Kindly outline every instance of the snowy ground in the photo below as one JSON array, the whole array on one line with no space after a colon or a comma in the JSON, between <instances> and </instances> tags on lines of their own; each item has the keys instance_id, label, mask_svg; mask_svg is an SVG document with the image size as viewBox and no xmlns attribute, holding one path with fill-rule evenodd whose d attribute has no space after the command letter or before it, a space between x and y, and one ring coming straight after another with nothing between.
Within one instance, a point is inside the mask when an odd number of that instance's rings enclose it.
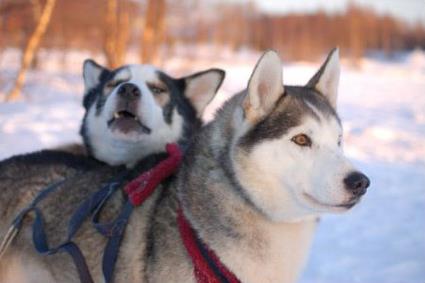
<instances>
[{"instance_id":1,"label":"snowy ground","mask_svg":"<svg viewBox=\"0 0 425 283\"><path fill-rule=\"evenodd\" d=\"M335 216L331 215L322 218L307 267L300 282L335 282L352 283L356 282L413 283L425 282L425 53L416 52L402 56L393 61L364 59L360 68L354 69L347 65L343 66L340 90L339 111L344 123L346 152L371 179L372 185L363 202L347 214ZM16 154L79 140L78 129L83 112L80 106L82 87L80 68L82 59L91 55L78 52L65 54L50 52L40 56L42 63L41 70L30 72L25 89L26 101L8 104L0 104L0 159ZM252 54L245 52L237 55L224 53L213 65L210 60L192 60L190 64L176 59L169 60L165 68L172 74L180 75L196 66L200 69L214 66L226 69L227 77L219 96L210 108L206 118L211 116L212 110L231 94L244 87L256 59ZM304 84L319 65L299 62L284 64L284 80L286 84ZM10 49L0 57L0 97L9 87L16 68L17 54Z\"/></svg>"}]
</instances>

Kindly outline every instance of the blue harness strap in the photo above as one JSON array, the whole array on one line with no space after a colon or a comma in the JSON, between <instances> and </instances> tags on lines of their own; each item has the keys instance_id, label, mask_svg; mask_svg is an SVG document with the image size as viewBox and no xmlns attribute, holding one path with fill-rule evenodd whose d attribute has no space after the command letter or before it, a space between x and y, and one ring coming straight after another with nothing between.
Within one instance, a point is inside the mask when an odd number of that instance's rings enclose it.
<instances>
[{"instance_id":1,"label":"blue harness strap","mask_svg":"<svg viewBox=\"0 0 425 283\"><path fill-rule=\"evenodd\" d=\"M47 238L44 231L44 227L42 218L42 214L38 208L33 208L36 214L36 217L33 224L33 242L36 249L40 254L51 255L63 251L67 252L71 256L79 274L80 282L85 283L92 283L94 282L91 276L84 257L81 251L75 243L71 241L70 236L70 230L68 233L68 240L58 246L50 249L47 242Z\"/></svg>"},{"instance_id":2,"label":"blue harness strap","mask_svg":"<svg viewBox=\"0 0 425 283\"><path fill-rule=\"evenodd\" d=\"M127 224L130 216L133 210L133 205L128 201L127 201L118 217L111 223L101 224L97 222L93 218L93 223L99 232L104 236L108 237L108 241L105 248L103 256L102 264L102 268L104 277L106 283L113 282L113 277L115 264L117 259L120 246L124 233Z\"/></svg>"},{"instance_id":3,"label":"blue harness strap","mask_svg":"<svg viewBox=\"0 0 425 283\"><path fill-rule=\"evenodd\" d=\"M93 214L93 224L97 231L109 239L104 253L103 262L103 270L106 283L111 282L113 271L113 267L116 261L120 243L127 222L132 210L132 206L127 202L119 216L113 222L105 224L101 224L97 222L102 207L113 193L118 190L126 175L122 174L114 181L109 183L93 194L80 205L72 216L68 224L67 235L66 241L53 248L49 247L47 238L44 227L42 212L36 205L52 192L56 191L66 180L61 180L50 185L45 189L36 195L34 199L27 208L23 209L13 221L12 225L15 229L20 230L23 220L28 213L35 212L35 218L32 226L33 230L33 243L38 253L46 255L49 255L64 251L70 255L77 269L81 283L93 283L93 280L82 252L72 239L88 216Z\"/></svg>"},{"instance_id":4,"label":"blue harness strap","mask_svg":"<svg viewBox=\"0 0 425 283\"><path fill-rule=\"evenodd\" d=\"M110 197L119 189L124 178L123 174L117 179L119 180L110 183L103 187L98 191L94 193L80 205L72 216L69 222L69 236L72 237L88 216L92 214L92 222L95 229L101 234L109 239L104 252L103 261L108 263L102 265L105 282L108 283L112 281L113 269L116 261L123 232L132 210L132 206L130 210L126 209L127 203L119 216L112 223L101 224L97 222L102 208ZM75 263L79 271L84 269L88 269L84 259L77 261L81 264L81 268ZM80 276L81 283L87 283L83 281ZM75 247L79 250L76 244ZM116 241L111 241L113 239Z\"/></svg>"},{"instance_id":5,"label":"blue harness strap","mask_svg":"<svg viewBox=\"0 0 425 283\"><path fill-rule=\"evenodd\" d=\"M79 228L88 216L94 213L96 214L109 198L116 190L120 188L121 182L117 181L109 183L101 188L101 189L94 193L87 199L81 203L72 216L69 222L68 227L72 232L71 236L72 238Z\"/></svg>"},{"instance_id":6,"label":"blue harness strap","mask_svg":"<svg viewBox=\"0 0 425 283\"><path fill-rule=\"evenodd\" d=\"M119 175L114 181L110 182L94 193L80 204L70 218L67 229L67 237L64 242L55 247L49 247L47 236L45 232L43 217L41 210L36 205L52 192L56 191L65 180L58 181L50 185L36 196L29 206L20 212L11 225L19 230L22 225L24 217L31 212L35 212L35 218L32 225L33 231L33 243L38 253L45 255L51 255L56 253L65 251L70 255L77 269L81 283L94 283L93 279L91 275L85 259L80 249L72 240L75 235L88 216L92 215L92 225L99 233L108 239L103 255L102 264L102 269L105 283L109 283L113 282L114 268L118 257L118 253L125 229L134 207L129 200L126 201L119 214L113 221L105 223L99 223L100 214L107 201L120 187L126 176L126 172Z\"/></svg>"},{"instance_id":7,"label":"blue harness strap","mask_svg":"<svg viewBox=\"0 0 425 283\"><path fill-rule=\"evenodd\" d=\"M11 225L12 226L19 230L20 230L24 218L30 211L34 210L35 206L50 193L54 191L59 188L59 187L64 181L65 180L60 180L50 185L45 189L38 193L29 206L22 210L18 215L13 221Z\"/></svg>"},{"instance_id":8,"label":"blue harness strap","mask_svg":"<svg viewBox=\"0 0 425 283\"><path fill-rule=\"evenodd\" d=\"M108 239L103 255L102 267L105 283L112 283L115 264L117 259L120 245L128 220L132 212L133 207L129 201L126 202L117 218L111 222L105 223L100 223L99 220L101 210L111 196L119 189L120 182L109 183L109 186L102 189L93 194L90 198L84 201L79 207L73 215L70 221L70 226L78 226L78 228L88 215L92 215L92 223L94 228L102 235Z\"/></svg>"},{"instance_id":9,"label":"blue harness strap","mask_svg":"<svg viewBox=\"0 0 425 283\"><path fill-rule=\"evenodd\" d=\"M38 203L44 199L49 193L56 191L65 180L61 180L50 185L36 196L29 206L19 213L17 217L13 220L12 226L18 230L22 227L23 220L27 214L33 211L35 214L35 218L33 224L33 243L38 253L46 255L54 254L63 251L67 252L72 258L77 269L81 283L93 283L93 281L82 253L76 244L71 241L71 239L78 227L68 229L67 241L51 249L48 244L45 232L42 214L39 208L36 207Z\"/></svg>"}]
</instances>

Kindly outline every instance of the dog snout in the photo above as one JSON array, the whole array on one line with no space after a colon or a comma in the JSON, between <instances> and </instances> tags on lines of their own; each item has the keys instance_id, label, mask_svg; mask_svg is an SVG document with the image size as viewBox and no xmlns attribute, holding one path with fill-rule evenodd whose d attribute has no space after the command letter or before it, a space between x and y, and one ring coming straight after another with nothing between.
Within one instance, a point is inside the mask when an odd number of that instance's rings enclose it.
<instances>
[{"instance_id":1,"label":"dog snout","mask_svg":"<svg viewBox=\"0 0 425 283\"><path fill-rule=\"evenodd\" d=\"M359 197L365 194L370 184L370 180L367 176L360 172L352 172L344 179L344 183L347 190L352 193L354 197Z\"/></svg>"},{"instance_id":2,"label":"dog snout","mask_svg":"<svg viewBox=\"0 0 425 283\"><path fill-rule=\"evenodd\" d=\"M126 83L121 85L118 91L118 95L122 98L128 100L134 100L140 98L141 94L141 92L137 85L130 83Z\"/></svg>"}]
</instances>

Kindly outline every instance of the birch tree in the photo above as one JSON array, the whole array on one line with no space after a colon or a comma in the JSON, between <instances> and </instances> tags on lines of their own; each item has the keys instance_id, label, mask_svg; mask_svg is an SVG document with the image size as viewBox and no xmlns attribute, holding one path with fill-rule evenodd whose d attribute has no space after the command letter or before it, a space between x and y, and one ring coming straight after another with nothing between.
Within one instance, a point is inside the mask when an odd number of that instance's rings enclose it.
<instances>
[{"instance_id":1,"label":"birch tree","mask_svg":"<svg viewBox=\"0 0 425 283\"><path fill-rule=\"evenodd\" d=\"M7 94L6 100L17 100L20 96L27 72L32 63L35 54L39 47L39 45L47 29L48 25L50 21L53 10L57 0L46 0L44 7L40 15L38 22L34 31L31 35L25 48L23 54L21 62L21 66L15 81L14 86L11 91Z\"/></svg>"},{"instance_id":2,"label":"birch tree","mask_svg":"<svg viewBox=\"0 0 425 283\"><path fill-rule=\"evenodd\" d=\"M141 62L145 64L151 63L156 64L158 60L158 50L164 40L164 33L165 24L164 26L165 11L166 5L165 0L149 0L147 4L147 8L145 17L145 21L141 45Z\"/></svg>"}]
</instances>

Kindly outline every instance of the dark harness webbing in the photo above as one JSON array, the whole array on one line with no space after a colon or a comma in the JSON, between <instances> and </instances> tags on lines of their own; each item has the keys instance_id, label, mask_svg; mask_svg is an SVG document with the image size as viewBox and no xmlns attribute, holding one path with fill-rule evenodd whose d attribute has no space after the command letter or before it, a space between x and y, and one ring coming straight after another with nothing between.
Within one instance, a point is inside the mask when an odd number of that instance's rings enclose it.
<instances>
[{"instance_id":1,"label":"dark harness webbing","mask_svg":"<svg viewBox=\"0 0 425 283\"><path fill-rule=\"evenodd\" d=\"M64 251L68 253L72 258L77 268L79 276L81 282L88 283L92 283L93 281L91 277L86 263L81 251L75 243L73 243L71 239L78 229L80 225L69 225L68 227L67 240L63 243L53 248L48 245L44 227L43 217L41 211L36 205L50 193L56 191L65 180L61 180L50 185L44 190L39 193L27 208L20 212L18 216L13 220L12 226L18 230L22 227L23 220L27 214L33 211L35 214L35 218L33 224L33 233L32 237L35 248L40 254L49 255Z\"/></svg>"},{"instance_id":2,"label":"dark harness webbing","mask_svg":"<svg viewBox=\"0 0 425 283\"><path fill-rule=\"evenodd\" d=\"M116 219L108 223L101 223L98 221L100 212L107 200L117 191L124 180L126 174L121 174L114 181L110 182L94 193L79 206L69 221L66 240L62 243L55 247L49 247L48 240L45 232L42 212L36 205L51 193L57 190L67 180L61 180L50 185L36 196L29 206L20 212L11 224L18 231L21 227L25 216L31 212L35 212L35 218L33 224L33 243L38 253L45 255L49 255L64 251L70 255L77 269L79 277L81 283L93 283L93 280L84 257L80 249L72 240L78 230L89 215L92 215L92 222L94 227L99 233L108 238L105 250L103 256L102 266L105 282L108 283L112 282L113 272L118 253L120 243L127 223L132 211L133 206L127 200L121 212Z\"/></svg>"},{"instance_id":3,"label":"dark harness webbing","mask_svg":"<svg viewBox=\"0 0 425 283\"><path fill-rule=\"evenodd\" d=\"M44 229L42 214L40 209L35 206L50 193L58 189L65 180L54 183L38 194L30 205L19 214L12 223L12 228L19 230L26 214L32 211L36 213L33 225L33 240L36 250L42 254L54 254L61 251L65 251L72 257L78 272L81 283L94 283L81 249L71 240L88 216L92 214L92 224L97 231L108 239L103 255L102 268L105 283L113 282L114 269L120 245L125 229L134 206L140 205L154 192L156 187L164 180L173 174L180 164L182 157L182 150L175 144L167 144L166 148L169 157L127 184L124 190L128 198L117 218L111 222L105 223L99 223L100 212L107 201L120 187L129 173L125 170L113 181L104 186L79 205L68 224L67 241L53 248L49 247ZM177 218L180 234L194 265L194 273L197 283L222 283L226 282L233 283L240 283L236 276L222 263L215 253L211 250L197 237L195 232L185 217L180 207Z\"/></svg>"}]
</instances>

